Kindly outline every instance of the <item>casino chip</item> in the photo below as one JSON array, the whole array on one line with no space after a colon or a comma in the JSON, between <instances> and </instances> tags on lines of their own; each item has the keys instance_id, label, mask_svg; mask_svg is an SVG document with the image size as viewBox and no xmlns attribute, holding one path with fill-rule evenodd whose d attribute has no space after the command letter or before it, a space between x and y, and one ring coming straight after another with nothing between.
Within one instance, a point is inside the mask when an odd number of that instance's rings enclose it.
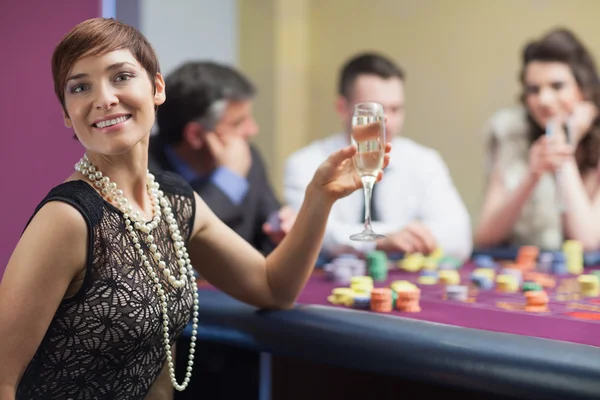
<instances>
[{"instance_id":1,"label":"casino chip","mask_svg":"<svg viewBox=\"0 0 600 400\"><path fill-rule=\"evenodd\" d=\"M440 282L441 283L445 285L456 285L460 284L460 275L458 271L453 269L449 269L451 270L440 270L439 273L438 277Z\"/></svg>"},{"instance_id":2,"label":"casino chip","mask_svg":"<svg viewBox=\"0 0 600 400\"><path fill-rule=\"evenodd\" d=\"M544 291L526 291L525 296L526 300L525 311L536 312L544 312L548 311L548 305L549 299L547 293Z\"/></svg>"},{"instance_id":3,"label":"casino chip","mask_svg":"<svg viewBox=\"0 0 600 400\"><path fill-rule=\"evenodd\" d=\"M371 299L370 295L361 295L357 294L353 296L352 308L364 310L368 310L370 307Z\"/></svg>"},{"instance_id":4,"label":"casino chip","mask_svg":"<svg viewBox=\"0 0 600 400\"><path fill-rule=\"evenodd\" d=\"M493 258L494 257L492 257L488 255L476 255L473 260L475 264L477 267L482 268L487 268L496 269L497 265Z\"/></svg>"},{"instance_id":5,"label":"casino chip","mask_svg":"<svg viewBox=\"0 0 600 400\"><path fill-rule=\"evenodd\" d=\"M522 286L522 290L523 292L532 291L542 291L543 289L541 285L537 282L527 281L528 282L524 282Z\"/></svg>"},{"instance_id":6,"label":"casino chip","mask_svg":"<svg viewBox=\"0 0 600 400\"><path fill-rule=\"evenodd\" d=\"M597 275L593 274L585 274L579 276L578 279L580 294L585 297L596 297L600 295L600 279Z\"/></svg>"},{"instance_id":7,"label":"casino chip","mask_svg":"<svg viewBox=\"0 0 600 400\"><path fill-rule=\"evenodd\" d=\"M416 272L423 268L425 262L425 258L423 254L419 253L412 253L407 256L399 262L399 267L409 272Z\"/></svg>"},{"instance_id":8,"label":"casino chip","mask_svg":"<svg viewBox=\"0 0 600 400\"><path fill-rule=\"evenodd\" d=\"M373 279L369 276L355 276L351 278L350 288L355 291L354 292L358 294L370 296L370 294L374 286Z\"/></svg>"},{"instance_id":9,"label":"casino chip","mask_svg":"<svg viewBox=\"0 0 600 400\"><path fill-rule=\"evenodd\" d=\"M499 274L513 276L516 280L517 281L517 285L520 286L523 281L523 273L518 267L513 265L512 267L502 269Z\"/></svg>"},{"instance_id":10,"label":"casino chip","mask_svg":"<svg viewBox=\"0 0 600 400\"><path fill-rule=\"evenodd\" d=\"M418 279L418 283L424 285L434 285L438 283L438 272L435 270L430 270L424 269L421 273L419 278Z\"/></svg>"},{"instance_id":11,"label":"casino chip","mask_svg":"<svg viewBox=\"0 0 600 400\"><path fill-rule=\"evenodd\" d=\"M347 285L350 283L353 276L358 276L365 275L366 269L366 265L364 261L354 257L347 257L336 258L330 263L325 265L323 268L328 279L340 285Z\"/></svg>"},{"instance_id":12,"label":"casino chip","mask_svg":"<svg viewBox=\"0 0 600 400\"><path fill-rule=\"evenodd\" d=\"M515 276L510 274L499 274L496 278L496 287L498 291L510 293L517 292L519 287L519 282Z\"/></svg>"},{"instance_id":13,"label":"casino chip","mask_svg":"<svg viewBox=\"0 0 600 400\"><path fill-rule=\"evenodd\" d=\"M573 240L566 240L563 244L563 249L562 249L566 259L567 269L568 273L575 275L583 274L583 247L581 243L577 241Z\"/></svg>"},{"instance_id":14,"label":"casino chip","mask_svg":"<svg viewBox=\"0 0 600 400\"><path fill-rule=\"evenodd\" d=\"M495 287L494 286L494 279L484 275L477 275L471 274L470 280L478 289L483 290L490 290Z\"/></svg>"},{"instance_id":15,"label":"casino chip","mask_svg":"<svg viewBox=\"0 0 600 400\"><path fill-rule=\"evenodd\" d=\"M446 300L463 301L468 301L468 287L465 285L448 285L446 288Z\"/></svg>"},{"instance_id":16,"label":"casino chip","mask_svg":"<svg viewBox=\"0 0 600 400\"><path fill-rule=\"evenodd\" d=\"M409 288L405 288L397 292L396 308L400 311L405 312L420 312L421 308L419 304L420 295L421 291L417 286L413 289Z\"/></svg>"},{"instance_id":17,"label":"casino chip","mask_svg":"<svg viewBox=\"0 0 600 400\"><path fill-rule=\"evenodd\" d=\"M540 272L551 273L552 271L552 264L554 260L554 257L553 253L549 252L543 252L539 255L538 260L538 269Z\"/></svg>"},{"instance_id":18,"label":"casino chip","mask_svg":"<svg viewBox=\"0 0 600 400\"><path fill-rule=\"evenodd\" d=\"M390 288L395 291L398 292L409 290L416 290L418 287L414 284L409 281L405 280L396 280L398 281L394 281L390 284Z\"/></svg>"},{"instance_id":19,"label":"casino chip","mask_svg":"<svg viewBox=\"0 0 600 400\"><path fill-rule=\"evenodd\" d=\"M370 307L372 311L379 312L391 312L393 309L393 303L392 290L389 288L374 288L371 293Z\"/></svg>"},{"instance_id":20,"label":"casino chip","mask_svg":"<svg viewBox=\"0 0 600 400\"><path fill-rule=\"evenodd\" d=\"M382 251L373 251L366 254L366 263L367 271L368 275L372 277L376 281L386 281L388 274L388 261L387 254Z\"/></svg>"},{"instance_id":21,"label":"casino chip","mask_svg":"<svg viewBox=\"0 0 600 400\"><path fill-rule=\"evenodd\" d=\"M493 280L495 278L496 272L494 269L490 268L476 268L472 273L472 275L480 276L484 276L488 278Z\"/></svg>"},{"instance_id":22,"label":"casino chip","mask_svg":"<svg viewBox=\"0 0 600 400\"><path fill-rule=\"evenodd\" d=\"M568 271L566 261L566 257L563 253L559 252L558 252L554 254L554 259L552 265L552 273L559 276L566 275L568 274Z\"/></svg>"},{"instance_id":23,"label":"casino chip","mask_svg":"<svg viewBox=\"0 0 600 400\"><path fill-rule=\"evenodd\" d=\"M328 297L328 301L333 304L338 305L344 305L349 306L353 303L355 294L353 290L349 288L336 288L332 290L332 294Z\"/></svg>"}]
</instances>

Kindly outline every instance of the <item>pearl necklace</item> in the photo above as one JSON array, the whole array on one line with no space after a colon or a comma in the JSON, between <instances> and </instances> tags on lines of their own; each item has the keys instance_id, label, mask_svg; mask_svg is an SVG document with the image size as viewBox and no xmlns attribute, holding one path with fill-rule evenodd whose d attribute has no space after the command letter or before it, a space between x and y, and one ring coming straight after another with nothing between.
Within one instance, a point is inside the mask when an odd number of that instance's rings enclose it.
<instances>
[{"instance_id":1,"label":"pearl necklace","mask_svg":"<svg viewBox=\"0 0 600 400\"><path fill-rule=\"evenodd\" d=\"M154 176L148 171L146 186L150 197L153 209L153 219L149 223L144 222L137 211L133 212L133 208L115 183L105 176L92 164L85 154L75 166L75 170L87 177L101 192L108 200L116 204L123 214L126 228L142 261L155 285L160 298L163 323L163 340L165 347L171 380L175 389L182 391L187 387L191 378L197 336L198 310L198 295L195 285L195 277L190 259L168 200L159 188L159 183L154 181ZM159 268L167 279L170 285L177 289L182 288L189 282L192 286L194 299L193 304L192 333L189 354L188 364L183 384L177 384L169 338L168 317L168 305L165 292L158 276L147 257L140 243L141 233L146 235L145 242ZM163 213L166 217L179 268L179 277L175 276L176 272L170 270L159 252L154 238L150 233L157 228Z\"/></svg>"}]
</instances>

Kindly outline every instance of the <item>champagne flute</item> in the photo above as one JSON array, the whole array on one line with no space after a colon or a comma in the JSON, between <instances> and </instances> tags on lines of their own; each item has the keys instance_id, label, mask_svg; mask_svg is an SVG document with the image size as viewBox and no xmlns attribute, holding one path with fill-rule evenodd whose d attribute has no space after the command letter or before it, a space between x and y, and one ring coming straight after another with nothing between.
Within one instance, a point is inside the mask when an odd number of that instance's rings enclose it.
<instances>
[{"instance_id":1,"label":"champagne flute","mask_svg":"<svg viewBox=\"0 0 600 400\"><path fill-rule=\"evenodd\" d=\"M365 205L364 228L362 232L351 235L350 239L356 241L374 241L385 237L384 235L375 233L372 229L371 222L371 203L372 191L378 175L382 169L384 161L386 140L385 123L385 117L382 105L372 102L355 104L352 122L351 143L357 147L357 152L353 158L354 166L362 181L363 187Z\"/></svg>"}]
</instances>

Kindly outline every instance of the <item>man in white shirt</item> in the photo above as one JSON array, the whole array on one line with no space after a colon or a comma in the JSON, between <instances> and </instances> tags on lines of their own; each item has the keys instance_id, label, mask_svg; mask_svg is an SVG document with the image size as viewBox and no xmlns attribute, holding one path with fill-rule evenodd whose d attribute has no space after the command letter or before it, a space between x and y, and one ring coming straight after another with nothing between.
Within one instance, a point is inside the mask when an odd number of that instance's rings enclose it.
<instances>
[{"instance_id":1,"label":"man in white shirt","mask_svg":"<svg viewBox=\"0 0 600 400\"><path fill-rule=\"evenodd\" d=\"M292 154L285 163L284 194L286 202L297 211L303 202L305 190L314 172L332 151L347 146L350 142L351 121L354 105L363 102L376 102L382 104L386 117L386 138L392 145L390 164L384 173L384 179L375 185L372 202L373 231L387 236L376 242L360 242L349 240L351 235L363 230L364 214L364 194L358 191L338 201L331 211L323 246L324 254L331 257L348 252L365 252L377 249L392 253L418 253L428 254L440 247L445 254L454 256L464 260L470 256L472 249L472 234L469 214L453 182L446 165L437 151L423 146L412 140L400 136L405 117L404 86L404 72L390 60L378 54L367 53L356 56L347 62L342 69L339 81L336 110L342 121L345 131L316 141Z\"/></svg>"}]
</instances>

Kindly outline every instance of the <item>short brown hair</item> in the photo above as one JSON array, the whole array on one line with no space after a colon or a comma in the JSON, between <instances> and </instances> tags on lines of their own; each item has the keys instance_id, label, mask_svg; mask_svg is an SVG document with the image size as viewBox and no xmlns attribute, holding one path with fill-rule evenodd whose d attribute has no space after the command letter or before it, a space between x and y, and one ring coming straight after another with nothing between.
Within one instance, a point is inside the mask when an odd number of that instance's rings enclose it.
<instances>
[{"instance_id":1,"label":"short brown hair","mask_svg":"<svg viewBox=\"0 0 600 400\"><path fill-rule=\"evenodd\" d=\"M381 54L375 53L362 53L353 57L344 64L341 70L338 85L338 94L348 99L351 97L354 84L360 75L374 75L384 79L397 78L404 82L405 78L405 72L389 58Z\"/></svg>"},{"instance_id":2,"label":"short brown hair","mask_svg":"<svg viewBox=\"0 0 600 400\"><path fill-rule=\"evenodd\" d=\"M154 88L156 74L160 72L160 67L155 51L142 33L133 27L111 18L93 18L82 22L75 26L62 40L55 48L51 61L55 93L66 113L64 96L67 78L73 66L79 59L89 56L100 55L109 52L122 49L128 49L147 72Z\"/></svg>"}]
</instances>

